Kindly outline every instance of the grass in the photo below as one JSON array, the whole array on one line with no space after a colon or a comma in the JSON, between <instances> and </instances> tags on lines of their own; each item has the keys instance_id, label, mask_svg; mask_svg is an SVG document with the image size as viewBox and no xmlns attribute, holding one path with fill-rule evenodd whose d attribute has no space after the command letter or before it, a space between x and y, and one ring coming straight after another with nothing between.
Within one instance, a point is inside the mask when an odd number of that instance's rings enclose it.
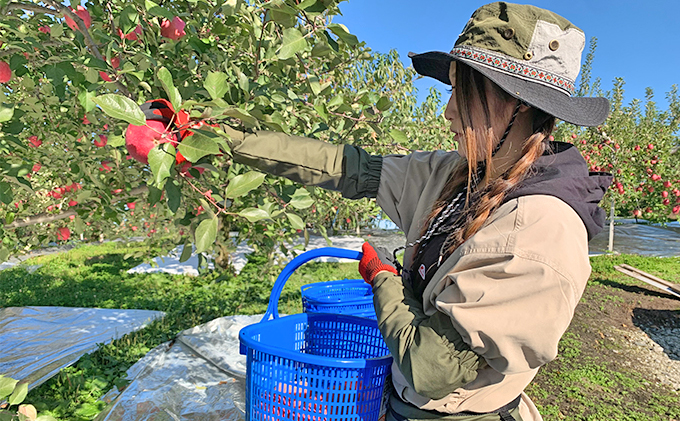
<instances>
[{"instance_id":1,"label":"grass","mask_svg":"<svg viewBox=\"0 0 680 421\"><path fill-rule=\"evenodd\" d=\"M63 420L90 420L105 406L96 399L114 386L125 386L125 371L154 347L172 339L181 331L219 317L237 314L262 314L266 309L270 292L280 268L267 269L264 260L256 257L251 259L239 276L227 276L222 279L213 274L196 277L162 274L127 274L126 271L142 262L139 258L124 258L129 254L157 255L156 251L138 243L126 246L119 243L108 243L98 246L85 246L60 254L37 257L25 263L31 265L43 265L32 274L19 266L0 272L0 307L25 306L59 306L157 310L166 312L165 318L153 322L146 328L100 347L98 351L84 356L73 366L62 370L58 375L29 393L27 401L35 405L39 411ZM327 280L360 277L355 264L328 264L308 263L293 274L283 290L279 304L279 313L294 314L302 311L300 289L303 284Z\"/></svg>"},{"instance_id":2,"label":"grass","mask_svg":"<svg viewBox=\"0 0 680 421\"><path fill-rule=\"evenodd\" d=\"M219 277L214 273L196 277L161 274L127 274L126 270L143 262L134 255L156 255L158 251L141 244L108 243L100 246L83 246L65 253L34 258L25 264L42 266L31 274L21 267L0 271L0 306L60 306L144 309L165 311L167 316L152 323L144 329L102 346L30 393L26 401L35 405L42 414L49 414L61 420L91 420L103 409L104 403L97 400L113 386L124 387L126 370L154 347L175 337L178 332L221 316L264 313L273 283L281 268L267 269L263 259L253 256L240 275ZM614 264L626 263L666 279L680 283L680 258L661 259L632 256L602 256L593 259L593 273L584 301L593 312L581 311L560 343L560 356L541 370L526 392L536 401L546 421L567 419L620 421L635 420L680 420L680 398L677 394L651 382L640 373L622 368L592 350L590 334L604 322L598 315L598 309L609 311L623 305L623 299L615 291L638 288L639 283L612 269ZM300 286L317 281L359 277L355 264L331 264L309 263L296 271L284 288L279 307L281 313L293 314L301 311Z\"/></svg>"}]
</instances>

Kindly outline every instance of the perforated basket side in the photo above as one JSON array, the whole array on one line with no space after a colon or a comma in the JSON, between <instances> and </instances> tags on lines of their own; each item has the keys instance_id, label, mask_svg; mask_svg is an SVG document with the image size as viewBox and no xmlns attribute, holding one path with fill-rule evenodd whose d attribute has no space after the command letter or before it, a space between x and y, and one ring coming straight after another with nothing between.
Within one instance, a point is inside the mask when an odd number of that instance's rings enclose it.
<instances>
[{"instance_id":1,"label":"perforated basket side","mask_svg":"<svg viewBox=\"0 0 680 421\"><path fill-rule=\"evenodd\" d=\"M241 333L242 343L247 344L248 371L246 392L247 419L262 421L284 420L307 421L377 421L383 392L391 361L388 350L381 337L375 321L356 317L331 314L300 314L277 319L244 328Z\"/></svg>"}]
</instances>

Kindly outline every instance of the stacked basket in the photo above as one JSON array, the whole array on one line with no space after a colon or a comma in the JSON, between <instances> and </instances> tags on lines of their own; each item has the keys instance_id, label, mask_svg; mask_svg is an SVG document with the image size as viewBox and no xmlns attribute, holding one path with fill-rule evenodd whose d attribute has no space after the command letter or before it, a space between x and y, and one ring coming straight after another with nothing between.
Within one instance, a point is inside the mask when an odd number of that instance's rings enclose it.
<instances>
[{"instance_id":1,"label":"stacked basket","mask_svg":"<svg viewBox=\"0 0 680 421\"><path fill-rule=\"evenodd\" d=\"M360 259L361 253L344 249L324 248L302 254L288 264L279 276L273 288L268 307L262 322L242 329L240 333L241 353L247 355L246 420L269 421L279 420L312 421L350 420L377 421L383 406L383 392L392 359L379 331L375 320L354 315L311 312L283 317L278 315L278 302L283 286L294 270L306 262L320 256Z\"/></svg>"}]
</instances>

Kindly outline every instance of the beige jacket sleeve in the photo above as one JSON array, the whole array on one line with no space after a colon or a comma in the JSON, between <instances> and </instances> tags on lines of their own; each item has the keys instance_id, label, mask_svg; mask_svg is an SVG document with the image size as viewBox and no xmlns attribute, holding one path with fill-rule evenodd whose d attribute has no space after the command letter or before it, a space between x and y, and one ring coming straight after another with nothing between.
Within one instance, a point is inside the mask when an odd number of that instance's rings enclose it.
<instances>
[{"instance_id":1,"label":"beige jacket sleeve","mask_svg":"<svg viewBox=\"0 0 680 421\"><path fill-rule=\"evenodd\" d=\"M424 294L426 314L439 310L450 315L453 324L473 351L483 356L491 367L504 375L531 371L555 358L559 340L569 325L590 273L586 229L577 214L566 203L554 197L537 195L520 197L503 205L483 228L457 250L447 261L454 261L454 266L448 269L439 282L431 282Z\"/></svg>"}]
</instances>

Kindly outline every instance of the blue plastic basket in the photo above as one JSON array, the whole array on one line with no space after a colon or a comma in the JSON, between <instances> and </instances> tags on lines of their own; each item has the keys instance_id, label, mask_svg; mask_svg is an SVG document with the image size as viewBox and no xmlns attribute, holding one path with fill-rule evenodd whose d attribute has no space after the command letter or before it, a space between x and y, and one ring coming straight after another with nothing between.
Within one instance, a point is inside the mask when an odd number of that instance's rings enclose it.
<instances>
[{"instance_id":1,"label":"blue plastic basket","mask_svg":"<svg viewBox=\"0 0 680 421\"><path fill-rule=\"evenodd\" d=\"M308 313L279 317L278 310L278 301L284 284L293 271L307 261L320 256L326 256L359 259L362 254L354 251L331 248L323 248L300 255L284 269L275 282L267 310L262 322L243 328L240 332L241 353L247 355L246 404L246 421L267 421L282 420L305 421L342 421L346 420L377 421L380 413L385 383L392 359L379 331L376 320L349 315L322 313Z\"/></svg>"},{"instance_id":2,"label":"blue plastic basket","mask_svg":"<svg viewBox=\"0 0 680 421\"><path fill-rule=\"evenodd\" d=\"M345 279L343 280L321 282L305 285L301 287L303 311L310 313L330 313L345 314L376 319L376 316L373 304L373 294L371 286L366 283L363 279Z\"/></svg>"}]
</instances>

